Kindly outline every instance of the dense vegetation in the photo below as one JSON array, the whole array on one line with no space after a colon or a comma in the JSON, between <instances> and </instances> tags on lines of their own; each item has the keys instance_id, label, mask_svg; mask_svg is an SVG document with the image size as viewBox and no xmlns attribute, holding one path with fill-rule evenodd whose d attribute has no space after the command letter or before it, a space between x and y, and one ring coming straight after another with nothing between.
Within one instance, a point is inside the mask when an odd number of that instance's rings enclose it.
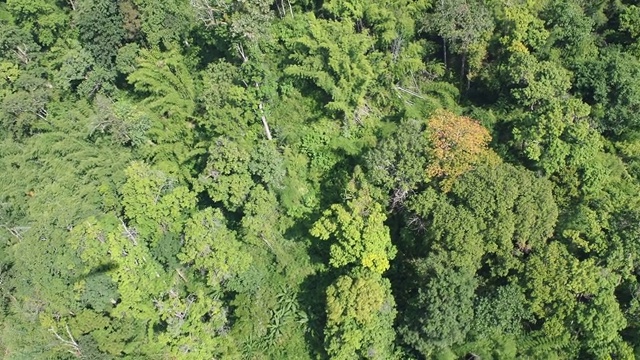
<instances>
[{"instance_id":1,"label":"dense vegetation","mask_svg":"<svg viewBox=\"0 0 640 360\"><path fill-rule=\"evenodd\" d=\"M0 0L0 352L5 359L320 359L633 359L640 349L640 1L627 0Z\"/></svg>"}]
</instances>

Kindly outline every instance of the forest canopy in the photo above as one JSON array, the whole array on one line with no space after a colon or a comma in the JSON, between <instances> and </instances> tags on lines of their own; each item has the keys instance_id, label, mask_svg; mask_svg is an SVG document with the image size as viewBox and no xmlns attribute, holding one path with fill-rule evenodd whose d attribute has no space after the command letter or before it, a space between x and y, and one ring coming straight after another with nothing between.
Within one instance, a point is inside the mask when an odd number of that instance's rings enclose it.
<instances>
[{"instance_id":1,"label":"forest canopy","mask_svg":"<svg viewBox=\"0 0 640 360\"><path fill-rule=\"evenodd\" d=\"M627 0L0 0L0 353L5 360L137 359L635 359L640 351L640 1Z\"/></svg>"}]
</instances>

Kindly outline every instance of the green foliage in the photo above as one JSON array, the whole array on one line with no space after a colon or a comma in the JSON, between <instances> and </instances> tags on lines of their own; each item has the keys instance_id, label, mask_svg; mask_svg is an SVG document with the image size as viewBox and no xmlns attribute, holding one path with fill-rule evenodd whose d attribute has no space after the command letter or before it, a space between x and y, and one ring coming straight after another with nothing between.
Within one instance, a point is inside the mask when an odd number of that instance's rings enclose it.
<instances>
[{"instance_id":1,"label":"green foliage","mask_svg":"<svg viewBox=\"0 0 640 360\"><path fill-rule=\"evenodd\" d=\"M416 242L415 255L420 256L426 254L429 264L438 272L452 264L458 268L473 272L479 268L481 259L485 251L478 222L474 220L474 214L466 208L456 206L450 203L443 194L437 193L434 189L430 188L413 197L408 201L406 219L407 227L415 231L406 234L409 239ZM430 226L426 226L429 220Z\"/></svg>"},{"instance_id":2,"label":"green foliage","mask_svg":"<svg viewBox=\"0 0 640 360\"><path fill-rule=\"evenodd\" d=\"M93 56L98 64L106 68L112 68L115 59L115 56L124 36L124 30L122 26L122 17L118 10L117 2L112 0L104 0L92 1L79 1L77 17L76 21L80 35L79 37L84 46Z\"/></svg>"},{"instance_id":3,"label":"green foliage","mask_svg":"<svg viewBox=\"0 0 640 360\"><path fill-rule=\"evenodd\" d=\"M353 24L349 21L338 22L318 19L313 16L306 17L305 34L295 39L288 39L288 44L292 49L291 60L295 63L286 68L285 73L304 79L310 80L332 98L326 105L327 109L338 113L350 121L360 121L359 111L366 107L366 98L374 73L372 66L366 55L373 42L365 33L356 33Z\"/></svg>"},{"instance_id":4,"label":"green foliage","mask_svg":"<svg viewBox=\"0 0 640 360\"><path fill-rule=\"evenodd\" d=\"M246 143L259 137L268 139L271 131L267 132L268 124L273 123L268 106L270 101L275 95L272 88L273 83L272 75L268 67L250 62L246 62L241 67L225 61L218 61L208 65L202 76L202 86L198 99L204 115L198 119L199 123L208 134L215 135L221 135L242 143Z\"/></svg>"},{"instance_id":5,"label":"green foliage","mask_svg":"<svg viewBox=\"0 0 640 360\"><path fill-rule=\"evenodd\" d=\"M53 2L44 0L29 1L31 0L8 0L6 4L7 9L14 19L16 23L25 28L25 30L30 31L41 45L48 46L55 42L56 39L67 25L69 20L67 14Z\"/></svg>"},{"instance_id":6,"label":"green foliage","mask_svg":"<svg viewBox=\"0 0 640 360\"><path fill-rule=\"evenodd\" d=\"M226 220L218 209L209 208L193 215L185 225L185 242L181 253L179 257L181 261L206 274L207 284L214 288L218 288L235 275L247 270L251 261L251 255L243 251L243 244L237 240L235 233L227 228Z\"/></svg>"},{"instance_id":7,"label":"green foliage","mask_svg":"<svg viewBox=\"0 0 640 360\"><path fill-rule=\"evenodd\" d=\"M103 95L99 94L95 97L95 105L97 112L92 118L91 133L109 133L115 144L116 143L138 147L148 142L147 133L151 125L151 121L148 115L127 100L114 101Z\"/></svg>"},{"instance_id":8,"label":"green foliage","mask_svg":"<svg viewBox=\"0 0 640 360\"><path fill-rule=\"evenodd\" d=\"M540 7L540 4L530 3L522 3L510 7L506 7L500 11L499 19L501 23L498 29L501 35L499 41L501 45L505 46L510 53L523 53L527 54L531 52L540 50L547 40L550 35L548 30L544 26L544 20L537 17L537 11L536 6Z\"/></svg>"},{"instance_id":9,"label":"green foliage","mask_svg":"<svg viewBox=\"0 0 640 360\"><path fill-rule=\"evenodd\" d=\"M259 41L265 37L264 27L271 22L274 16L272 11L273 0L244 1L240 0L227 0L223 1L207 0L195 0L190 2L197 18L206 28L210 28L218 33L220 37L232 43L236 46L240 56L246 61L247 53L244 53L244 47L253 48ZM278 4L278 10L281 11L279 7L285 4Z\"/></svg>"},{"instance_id":10,"label":"green foliage","mask_svg":"<svg viewBox=\"0 0 640 360\"><path fill-rule=\"evenodd\" d=\"M241 148L238 144L224 138L220 138L212 142L209 152L209 155L206 168L198 180L199 185L206 191L212 200L222 202L227 209L235 210L244 203L251 187L254 183L248 168L248 164L250 160L250 156L246 150Z\"/></svg>"},{"instance_id":11,"label":"green foliage","mask_svg":"<svg viewBox=\"0 0 640 360\"><path fill-rule=\"evenodd\" d=\"M474 215L483 235L486 251L496 258L484 260L490 263L491 272L505 276L513 268L520 268L524 257L531 252L543 248L546 244L546 240L552 236L558 215L558 209L554 201L551 184L547 181L535 177L533 173L523 169L519 169L507 164L496 166L483 166L469 173L453 186L451 194L460 204L464 204Z\"/></svg>"},{"instance_id":12,"label":"green foliage","mask_svg":"<svg viewBox=\"0 0 640 360\"><path fill-rule=\"evenodd\" d=\"M0 0L0 353L7 359L467 359L633 359L640 348L640 308L637 274L640 262L640 145L639 94L640 14L638 1L541 0L537 1L421 0L168 0Z\"/></svg>"},{"instance_id":13,"label":"green foliage","mask_svg":"<svg viewBox=\"0 0 640 360\"><path fill-rule=\"evenodd\" d=\"M582 4L576 1L562 0L549 1L541 17L546 20L547 28L551 30L547 40L552 52L559 51L568 68L573 68L577 62L593 57L597 54L597 48L595 45L596 38L592 32L595 22L592 18L588 17Z\"/></svg>"},{"instance_id":14,"label":"green foliage","mask_svg":"<svg viewBox=\"0 0 640 360\"><path fill-rule=\"evenodd\" d=\"M567 166L581 166L599 150L599 141L588 121L590 108L580 100L570 96L567 92L571 85L570 77L568 71L557 64L550 62L539 62L534 56L525 54L515 54L510 59L513 69L511 73L513 85L523 84L512 89L511 94L522 110L516 112L513 132L514 146L518 146L528 159L536 161L547 174L551 174Z\"/></svg>"},{"instance_id":15,"label":"green foliage","mask_svg":"<svg viewBox=\"0 0 640 360\"><path fill-rule=\"evenodd\" d=\"M390 283L378 274L368 270L364 270L339 277L327 290L327 326L325 330L327 353L334 359L354 359L358 358L375 359L390 359L394 358L393 344L395 336L392 326L396 314L394 301L390 291Z\"/></svg>"},{"instance_id":16,"label":"green foliage","mask_svg":"<svg viewBox=\"0 0 640 360\"><path fill-rule=\"evenodd\" d=\"M463 55L461 74L472 78L478 70L486 54L487 41L493 30L493 21L487 8L479 1L442 0L435 3L434 13L429 15L425 20L426 25L436 32L444 40L445 66L446 61L447 44L452 51ZM468 60L470 73L466 74L465 64Z\"/></svg>"},{"instance_id":17,"label":"green foliage","mask_svg":"<svg viewBox=\"0 0 640 360\"><path fill-rule=\"evenodd\" d=\"M11 302L6 303L6 309L11 316L3 326L3 336L6 340L7 351L15 358L36 358L44 354L54 357L56 352L50 345L55 340L45 320L54 317L63 318L79 311L88 304L96 309L104 309L112 306L109 299L114 295L113 284L100 278L88 278L77 285L87 285L87 293L83 293L76 285L84 267L67 241L70 232L88 216L100 214L102 210L102 195L115 192L112 186L121 184L122 167L128 160L128 154L88 142L75 132L70 134L54 132L35 135L19 143L6 139L2 143L2 171L5 175L2 187L0 222L2 226L2 238L7 240L7 248L2 253L3 261L11 261L12 265L8 268L3 267L2 292Z\"/></svg>"},{"instance_id":18,"label":"green foliage","mask_svg":"<svg viewBox=\"0 0 640 360\"><path fill-rule=\"evenodd\" d=\"M634 56L614 48L603 50L598 58L594 57L578 64L575 83L577 88L588 103L593 105L594 116L598 121L601 132L612 133L622 138L636 133L640 125L640 120L637 109L640 104L640 89L635 80L638 76L638 59Z\"/></svg>"},{"instance_id":19,"label":"green foliage","mask_svg":"<svg viewBox=\"0 0 640 360\"><path fill-rule=\"evenodd\" d=\"M195 206L195 196L188 188L179 184L177 180L168 176L161 171L151 169L148 165L134 161L126 170L127 182L121 187L122 203L127 217L136 228L139 235L153 246L160 238L168 233L179 233L182 229L182 222Z\"/></svg>"},{"instance_id":20,"label":"green foliage","mask_svg":"<svg viewBox=\"0 0 640 360\"><path fill-rule=\"evenodd\" d=\"M132 0L133 6L130 6L130 12L134 11L139 13L140 23L140 28L145 36L146 42L154 48L158 48L161 46L165 48L173 48L179 41L184 39L189 30L193 27L194 20L190 9L186 2L171 0L159 2L152 0ZM132 14L128 17L134 19L138 16ZM134 25L135 29L139 25Z\"/></svg>"},{"instance_id":21,"label":"green foliage","mask_svg":"<svg viewBox=\"0 0 640 360\"><path fill-rule=\"evenodd\" d=\"M406 198L410 191L414 191L423 183L427 182L426 170L430 155L428 151L429 143L424 123L416 120L404 120L399 125L394 134L386 139L366 155L366 161L368 169L368 173L374 184L379 186L388 191L394 193L392 200L392 206L400 205Z\"/></svg>"},{"instance_id":22,"label":"green foliage","mask_svg":"<svg viewBox=\"0 0 640 360\"><path fill-rule=\"evenodd\" d=\"M423 263L416 262L417 276L424 277L428 275L429 281L423 288L419 289L416 296L410 300L399 330L404 341L426 357L431 357L437 352L462 342L469 331L473 318L473 301L476 282L472 274L451 269L445 269L437 274L426 274Z\"/></svg>"},{"instance_id":23,"label":"green foliage","mask_svg":"<svg viewBox=\"0 0 640 360\"><path fill-rule=\"evenodd\" d=\"M170 118L185 120L191 116L195 106L194 101L195 97L193 81L181 55L176 52L162 53L155 51L141 50L138 62L138 69L129 75L127 79L138 91L150 94L143 103L158 114Z\"/></svg>"},{"instance_id":24,"label":"green foliage","mask_svg":"<svg viewBox=\"0 0 640 360\"><path fill-rule=\"evenodd\" d=\"M406 298L406 310L401 321L400 330L404 341L427 358L454 345L462 343L469 332L473 316L473 306L474 292L479 283L474 274L480 268L485 246L473 213L464 208L451 205L446 198L432 189L428 189L411 198L407 203L407 229L413 229L406 233L406 241L412 243L413 253L406 261L409 272L415 281L407 285L407 290L411 295Z\"/></svg>"},{"instance_id":25,"label":"green foliage","mask_svg":"<svg viewBox=\"0 0 640 360\"><path fill-rule=\"evenodd\" d=\"M602 359L607 353L624 352L618 332L627 325L617 304L612 298L611 289L617 281L616 276L606 269L600 268L590 260L580 261L572 257L561 244L551 243L548 249L541 255L532 257L527 270L528 284L532 311L539 317L545 318L541 333L546 337L572 341L571 328L583 333L584 339L580 349L586 353ZM564 284L562 289L558 288L559 283ZM565 345L576 346L572 342Z\"/></svg>"},{"instance_id":26,"label":"green foliage","mask_svg":"<svg viewBox=\"0 0 640 360\"><path fill-rule=\"evenodd\" d=\"M81 46L79 42L70 40L67 44L60 42L51 48L50 54L52 55L52 60L50 64L54 71L54 83L58 86L65 90L70 90L86 79L95 65L95 60L91 53Z\"/></svg>"},{"instance_id":27,"label":"green foliage","mask_svg":"<svg viewBox=\"0 0 640 360\"><path fill-rule=\"evenodd\" d=\"M119 47L115 62L116 68L119 72L123 74L128 75L132 73L136 70L138 65L137 60L140 51L140 47L135 43L131 43L123 46L120 49Z\"/></svg>"},{"instance_id":28,"label":"green foliage","mask_svg":"<svg viewBox=\"0 0 640 360\"><path fill-rule=\"evenodd\" d=\"M0 118L2 127L15 137L20 137L41 131L51 129L51 123L47 118L47 106L53 94L49 83L41 77L29 72L20 72L15 70L10 70L9 76L18 76L14 79L10 78L10 86L7 86L6 94L2 100L2 112L0 112Z\"/></svg>"},{"instance_id":29,"label":"green foliage","mask_svg":"<svg viewBox=\"0 0 640 360\"><path fill-rule=\"evenodd\" d=\"M391 44L395 41L398 46L402 39L414 37L416 27L416 19L422 11L429 7L430 1L387 1L370 2L355 0L332 0L324 3L322 8L339 19L349 18L356 23L358 28L366 27L370 29L371 33L377 37L380 44L387 46Z\"/></svg>"},{"instance_id":30,"label":"green foliage","mask_svg":"<svg viewBox=\"0 0 640 360\"><path fill-rule=\"evenodd\" d=\"M331 253L330 264L335 267L341 267L351 264L356 264L372 270L377 273L382 273L389 268L389 261L395 257L396 249L392 244L388 229L384 224L386 217L380 204L376 202L372 189L365 181L360 169L356 168L353 177L346 190L346 204L335 204L323 213L323 217L316 222L311 230L312 235L323 240L335 239L331 247Z\"/></svg>"},{"instance_id":31,"label":"green foliage","mask_svg":"<svg viewBox=\"0 0 640 360\"><path fill-rule=\"evenodd\" d=\"M530 315L526 307L526 298L520 287L514 283L509 285L498 287L496 292L487 296L481 297L475 300L474 313L474 320L470 331L475 339L490 339L494 336L516 335L520 335L522 331L521 325L523 320L530 320Z\"/></svg>"},{"instance_id":32,"label":"green foliage","mask_svg":"<svg viewBox=\"0 0 640 360\"><path fill-rule=\"evenodd\" d=\"M183 178L190 178L194 173L187 168L180 168L181 164L191 162L196 154L202 153L202 149L196 146L193 131L192 115L195 110L195 89L194 82L185 63L184 57L175 51L161 53L155 50L141 50L138 60L138 68L127 77L127 81L144 97L140 103L142 109L147 108L152 120L147 136L151 141L146 142L143 151L147 159L152 159L156 163L162 163L165 169L173 173L180 173Z\"/></svg>"}]
</instances>

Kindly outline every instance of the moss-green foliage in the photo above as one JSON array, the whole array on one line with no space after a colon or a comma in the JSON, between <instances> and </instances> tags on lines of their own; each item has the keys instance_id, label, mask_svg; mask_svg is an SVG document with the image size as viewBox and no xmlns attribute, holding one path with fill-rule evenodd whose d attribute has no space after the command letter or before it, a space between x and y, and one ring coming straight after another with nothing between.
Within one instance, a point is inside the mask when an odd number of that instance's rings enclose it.
<instances>
[{"instance_id":1,"label":"moss-green foliage","mask_svg":"<svg viewBox=\"0 0 640 360\"><path fill-rule=\"evenodd\" d=\"M452 197L472 211L478 222L484 238L486 251L491 254L492 260L487 259L491 272L505 276L512 268L521 268L523 257L530 252L539 250L545 247L547 239L551 237L557 221L558 210L553 198L551 184L543 179L536 178L534 174L524 169L519 169L507 164L502 164L497 166L483 166L463 177L454 187L451 192Z\"/></svg>"},{"instance_id":2,"label":"moss-green foliage","mask_svg":"<svg viewBox=\"0 0 640 360\"><path fill-rule=\"evenodd\" d=\"M8 0L0 2L0 355L9 360L66 359L633 359L640 352L639 246L640 228L640 13L638 1L601 0L486 1L472 0L166 0Z\"/></svg>"},{"instance_id":3,"label":"moss-green foliage","mask_svg":"<svg viewBox=\"0 0 640 360\"><path fill-rule=\"evenodd\" d=\"M334 111L351 121L362 121L360 113L365 105L365 99L372 82L374 72L370 61L366 55L373 43L370 37L363 33L356 33L353 22L347 21L327 21L310 16L306 18L308 33L296 39L287 39L291 44L291 58L294 64L286 68L285 73L301 78L310 80L332 98L326 105L327 109Z\"/></svg>"}]
</instances>

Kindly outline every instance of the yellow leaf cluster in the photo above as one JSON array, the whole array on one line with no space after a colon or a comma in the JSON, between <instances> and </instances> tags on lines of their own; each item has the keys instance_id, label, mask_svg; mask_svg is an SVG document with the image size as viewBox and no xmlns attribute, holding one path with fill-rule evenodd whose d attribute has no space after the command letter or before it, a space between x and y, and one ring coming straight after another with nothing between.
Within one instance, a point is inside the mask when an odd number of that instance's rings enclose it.
<instances>
[{"instance_id":1,"label":"yellow leaf cluster","mask_svg":"<svg viewBox=\"0 0 640 360\"><path fill-rule=\"evenodd\" d=\"M427 175L431 177L439 177L443 179L442 186L445 191L449 189L456 178L472 169L474 165L490 156L488 145L491 137L487 129L471 118L456 115L448 111L438 110L429 120L427 125L432 149L433 160L427 168Z\"/></svg>"}]
</instances>

